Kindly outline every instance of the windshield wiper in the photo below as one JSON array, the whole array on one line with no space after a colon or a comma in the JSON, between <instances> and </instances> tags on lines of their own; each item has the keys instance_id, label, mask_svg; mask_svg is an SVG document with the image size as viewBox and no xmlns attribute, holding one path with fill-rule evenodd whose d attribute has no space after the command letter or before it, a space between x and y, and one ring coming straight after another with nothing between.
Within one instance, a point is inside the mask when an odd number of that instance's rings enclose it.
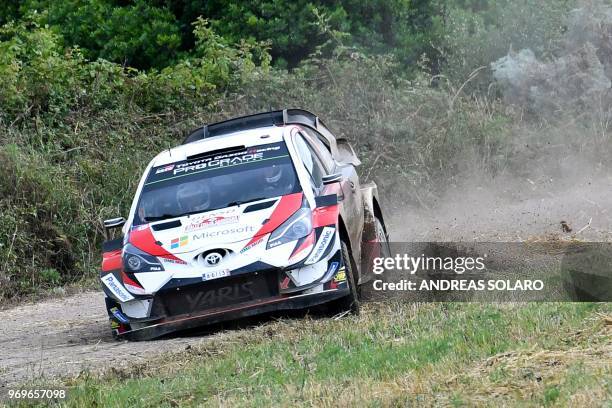
<instances>
[{"instance_id":1,"label":"windshield wiper","mask_svg":"<svg viewBox=\"0 0 612 408\"><path fill-rule=\"evenodd\" d=\"M236 206L240 206L240 205L252 202L266 199L268 197L258 197L260 198L255 198L247 200L241 201L240 200L231 202L227 204L227 207Z\"/></svg>"}]
</instances>

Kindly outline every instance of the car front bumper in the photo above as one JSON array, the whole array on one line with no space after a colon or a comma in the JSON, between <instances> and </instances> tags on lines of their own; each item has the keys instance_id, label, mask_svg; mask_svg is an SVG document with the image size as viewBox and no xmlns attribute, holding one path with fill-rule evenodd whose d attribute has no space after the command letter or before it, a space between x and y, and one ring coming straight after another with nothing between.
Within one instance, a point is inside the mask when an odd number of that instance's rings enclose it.
<instances>
[{"instance_id":1,"label":"car front bumper","mask_svg":"<svg viewBox=\"0 0 612 408\"><path fill-rule=\"evenodd\" d=\"M349 294L349 289L345 284L335 289L330 289L315 293L298 294L289 296L285 295L280 295L273 297L220 308L210 309L205 311L151 320L132 323L128 331L115 330L116 335L120 338L134 341L151 340L168 334L232 320L273 312L305 309L335 301Z\"/></svg>"}]
</instances>

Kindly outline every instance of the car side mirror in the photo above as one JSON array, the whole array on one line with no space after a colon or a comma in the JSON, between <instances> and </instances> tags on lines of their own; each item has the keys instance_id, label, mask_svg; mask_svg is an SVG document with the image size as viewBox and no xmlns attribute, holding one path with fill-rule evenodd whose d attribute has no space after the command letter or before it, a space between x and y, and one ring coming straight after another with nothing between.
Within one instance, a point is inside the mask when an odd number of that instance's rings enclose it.
<instances>
[{"instance_id":1,"label":"car side mirror","mask_svg":"<svg viewBox=\"0 0 612 408\"><path fill-rule=\"evenodd\" d=\"M105 229L105 231L106 239L109 239L110 234L110 230L111 230L122 227L125 224L126 220L124 217L116 217L118 218L115 218L104 220L103 224Z\"/></svg>"},{"instance_id":2,"label":"car side mirror","mask_svg":"<svg viewBox=\"0 0 612 408\"><path fill-rule=\"evenodd\" d=\"M339 182L341 182L343 177L341 173L333 173L335 174L326 175L322 177L322 179L323 185L327 185Z\"/></svg>"},{"instance_id":3,"label":"car side mirror","mask_svg":"<svg viewBox=\"0 0 612 408\"><path fill-rule=\"evenodd\" d=\"M338 161L343 164L350 164L354 166L358 166L362 163L358 158L352 146L346 138L338 138L336 141L337 148L339 156Z\"/></svg>"}]
</instances>

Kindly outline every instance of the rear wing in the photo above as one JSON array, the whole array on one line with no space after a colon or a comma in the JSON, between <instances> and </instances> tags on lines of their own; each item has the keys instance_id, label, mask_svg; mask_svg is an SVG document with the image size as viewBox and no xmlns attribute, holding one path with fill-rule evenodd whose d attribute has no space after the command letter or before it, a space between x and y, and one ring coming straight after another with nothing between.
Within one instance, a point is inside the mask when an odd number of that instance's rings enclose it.
<instances>
[{"instance_id":1,"label":"rear wing","mask_svg":"<svg viewBox=\"0 0 612 408\"><path fill-rule=\"evenodd\" d=\"M227 120L206 125L191 132L184 141L183 144L191 143L200 140L237 132L257 128L295 124L306 126L320 131L324 126L316 115L305 110L297 109L287 109L260 113L234 118ZM326 128L324 133L330 133Z\"/></svg>"}]
</instances>

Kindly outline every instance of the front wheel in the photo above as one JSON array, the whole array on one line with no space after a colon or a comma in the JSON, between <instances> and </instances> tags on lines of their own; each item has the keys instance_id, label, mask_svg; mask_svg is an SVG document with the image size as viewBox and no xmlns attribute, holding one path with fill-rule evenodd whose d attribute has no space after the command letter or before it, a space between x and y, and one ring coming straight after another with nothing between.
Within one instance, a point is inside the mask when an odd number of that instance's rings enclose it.
<instances>
[{"instance_id":1,"label":"front wheel","mask_svg":"<svg viewBox=\"0 0 612 408\"><path fill-rule=\"evenodd\" d=\"M388 239L388 235L384 227L382 220L376 215L374 218L376 241L379 246L379 255L382 257L390 257L391 253L390 245Z\"/></svg>"},{"instance_id":2,"label":"front wheel","mask_svg":"<svg viewBox=\"0 0 612 408\"><path fill-rule=\"evenodd\" d=\"M343 298L338 300L335 308L339 312L343 312L348 310L357 315L360 313L360 306L359 293L357 283L355 263L346 243L341 239L341 253L345 270L346 279L349 289L349 294Z\"/></svg>"}]
</instances>

